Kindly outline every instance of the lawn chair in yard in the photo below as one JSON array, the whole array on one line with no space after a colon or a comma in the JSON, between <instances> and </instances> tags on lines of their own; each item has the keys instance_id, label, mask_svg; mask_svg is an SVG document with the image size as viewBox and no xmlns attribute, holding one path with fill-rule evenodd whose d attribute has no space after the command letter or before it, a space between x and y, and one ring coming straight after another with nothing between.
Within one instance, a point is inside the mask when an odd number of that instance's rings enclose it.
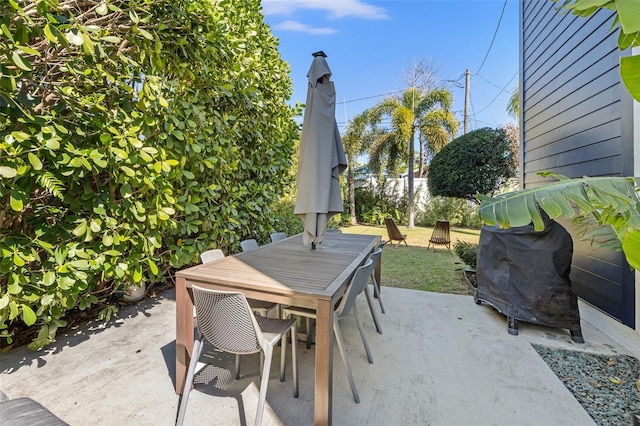
<instances>
[{"instance_id":1,"label":"lawn chair in yard","mask_svg":"<svg viewBox=\"0 0 640 426\"><path fill-rule=\"evenodd\" d=\"M428 245L428 250L432 243L435 249L435 245L445 245L450 253L452 253L451 251L450 228L448 220L437 220L437 222L431 237L430 237Z\"/></svg>"},{"instance_id":2,"label":"lawn chair in yard","mask_svg":"<svg viewBox=\"0 0 640 426\"><path fill-rule=\"evenodd\" d=\"M399 246L400 242L404 242L406 246L408 246L406 240L406 235L401 233L396 224L393 218L387 217L389 218L385 218L385 223L387 230L390 244L393 245L393 241L398 241L395 247L397 248Z\"/></svg>"}]
</instances>

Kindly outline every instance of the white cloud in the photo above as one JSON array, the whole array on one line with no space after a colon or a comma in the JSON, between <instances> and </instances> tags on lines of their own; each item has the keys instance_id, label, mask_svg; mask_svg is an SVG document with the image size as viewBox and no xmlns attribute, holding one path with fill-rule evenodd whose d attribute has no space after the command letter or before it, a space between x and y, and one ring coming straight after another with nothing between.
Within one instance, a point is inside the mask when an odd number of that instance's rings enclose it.
<instances>
[{"instance_id":1,"label":"white cloud","mask_svg":"<svg viewBox=\"0 0 640 426\"><path fill-rule=\"evenodd\" d=\"M334 19L346 17L353 17L365 19L389 19L386 11L382 8L363 3L359 0L262 0L263 11L265 15L290 15L297 10L306 9L325 11L328 13L328 17Z\"/></svg>"},{"instance_id":2,"label":"white cloud","mask_svg":"<svg viewBox=\"0 0 640 426\"><path fill-rule=\"evenodd\" d=\"M314 27L295 21L291 20L286 20L274 26L274 29L279 30L289 31L300 32L317 35L321 35L332 34L337 33L337 30L327 27L324 28Z\"/></svg>"}]
</instances>

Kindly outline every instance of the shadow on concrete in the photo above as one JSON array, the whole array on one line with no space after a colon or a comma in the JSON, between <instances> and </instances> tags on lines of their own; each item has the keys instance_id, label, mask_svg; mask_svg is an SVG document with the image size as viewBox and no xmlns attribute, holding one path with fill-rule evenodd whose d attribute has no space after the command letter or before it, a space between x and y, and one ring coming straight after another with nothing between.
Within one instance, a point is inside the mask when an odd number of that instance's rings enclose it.
<instances>
[{"instance_id":1,"label":"shadow on concrete","mask_svg":"<svg viewBox=\"0 0 640 426\"><path fill-rule=\"evenodd\" d=\"M73 348L110 329L116 329L121 327L125 320L141 316L148 317L152 316L151 310L160 304L167 295L175 298L175 291L168 291L157 297L151 298L146 298L139 302L130 304L122 305L119 309L117 316L106 322L99 319L92 319L69 328L60 333L56 336L55 341L38 351L25 350L23 356L18 358L12 357L4 357L1 366L0 373L10 374L22 368L36 365L39 369L46 364L45 356L62 353L65 349ZM20 347L11 349L15 351L26 348Z\"/></svg>"}]
</instances>

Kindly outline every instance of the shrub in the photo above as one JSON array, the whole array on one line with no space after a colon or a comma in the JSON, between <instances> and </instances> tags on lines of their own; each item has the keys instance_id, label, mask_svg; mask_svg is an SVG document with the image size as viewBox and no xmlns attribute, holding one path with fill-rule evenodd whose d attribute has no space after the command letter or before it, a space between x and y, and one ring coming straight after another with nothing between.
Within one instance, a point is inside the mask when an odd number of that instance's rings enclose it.
<instances>
[{"instance_id":1,"label":"shrub","mask_svg":"<svg viewBox=\"0 0 640 426\"><path fill-rule=\"evenodd\" d=\"M480 228L482 225L482 221L479 215L478 206L462 199L445 197L432 197L423 208L416 213L415 224L418 226L433 227L438 219L444 219L449 220L451 225L455 226L473 228Z\"/></svg>"},{"instance_id":2,"label":"shrub","mask_svg":"<svg viewBox=\"0 0 640 426\"><path fill-rule=\"evenodd\" d=\"M292 146L298 130L293 118L297 110L284 104L291 94L288 65L278 56L277 42L262 18L260 1L159 0L139 2L116 0L101 3L66 0L33 2L20 0L0 3L0 22L4 31L0 43L0 119L0 337L10 343L15 325L39 326L39 334L31 348L41 347L52 340L67 311L102 303L123 284L163 281L170 270L196 261L200 252L214 245L234 252L242 239L267 234L275 224L270 208L287 186ZM109 306L103 312L105 319L115 311Z\"/></svg>"},{"instance_id":3,"label":"shrub","mask_svg":"<svg viewBox=\"0 0 640 426\"><path fill-rule=\"evenodd\" d=\"M455 139L435 155L429 166L429 176L428 185L430 193L434 196L453 197L476 201L476 194L492 194L508 183L508 179L515 176L516 166L512 153L510 140L503 129L482 128L468 133Z\"/></svg>"},{"instance_id":4,"label":"shrub","mask_svg":"<svg viewBox=\"0 0 640 426\"><path fill-rule=\"evenodd\" d=\"M477 265L477 250L478 244L462 241L458 240L454 245L454 250L456 254L461 260L463 263L471 268L475 269Z\"/></svg>"},{"instance_id":5,"label":"shrub","mask_svg":"<svg viewBox=\"0 0 640 426\"><path fill-rule=\"evenodd\" d=\"M275 204L273 208L274 224L274 231L283 232L288 236L294 235L303 232L304 229L302 220L294 214L295 201L288 199L282 199Z\"/></svg>"},{"instance_id":6,"label":"shrub","mask_svg":"<svg viewBox=\"0 0 640 426\"><path fill-rule=\"evenodd\" d=\"M356 217L358 222L378 225L384 224L384 217L393 217L396 221L403 222L406 214L407 198L388 194L384 185L379 185L376 187L364 186L355 190L356 212ZM346 209L349 209L347 204Z\"/></svg>"}]
</instances>

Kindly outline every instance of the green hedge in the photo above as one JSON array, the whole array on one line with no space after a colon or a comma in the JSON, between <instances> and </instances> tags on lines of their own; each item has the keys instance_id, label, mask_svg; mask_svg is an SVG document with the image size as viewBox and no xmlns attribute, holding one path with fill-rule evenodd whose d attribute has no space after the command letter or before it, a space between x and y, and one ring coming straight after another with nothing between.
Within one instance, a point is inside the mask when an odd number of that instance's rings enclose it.
<instances>
[{"instance_id":1,"label":"green hedge","mask_svg":"<svg viewBox=\"0 0 640 426\"><path fill-rule=\"evenodd\" d=\"M171 270L197 261L198 253L212 246L235 252L241 239L266 235L274 228L270 206L280 197L288 183L293 140L297 137L296 111L285 103L292 93L288 65L278 56L277 43L262 18L259 1L166 0L89 2L8 0L0 6L0 209L0 338L10 343L18 326L38 327L39 335L30 347L39 348L51 341L68 310L104 303L122 285L163 281ZM116 309L107 304L102 316L108 318Z\"/></svg>"}]
</instances>

